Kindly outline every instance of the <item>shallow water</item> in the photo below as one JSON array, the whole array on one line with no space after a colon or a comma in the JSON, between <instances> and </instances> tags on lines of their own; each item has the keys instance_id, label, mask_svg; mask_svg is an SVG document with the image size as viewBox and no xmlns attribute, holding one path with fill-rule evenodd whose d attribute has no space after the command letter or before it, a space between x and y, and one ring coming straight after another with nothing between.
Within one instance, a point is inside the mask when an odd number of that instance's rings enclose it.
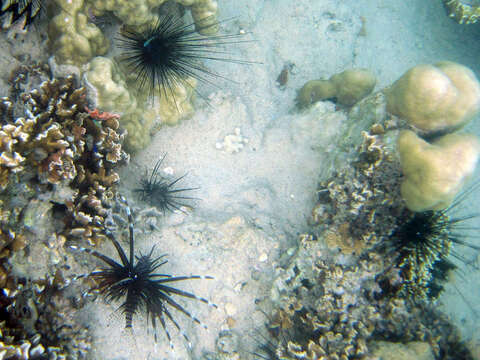
<instances>
[{"instance_id":1,"label":"shallow water","mask_svg":"<svg viewBox=\"0 0 480 360\"><path fill-rule=\"evenodd\" d=\"M287 0L239 0L234 2L218 1L219 19L234 19L221 25L221 33L247 32L247 38L255 41L227 49L232 56L262 63L247 65L207 61L205 65L228 79L216 78L216 87L199 83L198 91L209 99L207 103L197 98L194 116L174 126L164 126L152 137L151 144L131 157L129 165L119 170L121 181L119 188L137 213L148 206L134 192L145 169L151 169L160 157L167 154L160 170L162 176L178 177L188 172L180 187L196 187L193 211L169 213L154 220L158 229L137 235L137 250L146 253L154 244L159 253L169 253L169 262L162 271L174 275L202 274L214 276L214 280L190 281L182 288L209 299L218 305L218 309L187 301L181 302L208 326L206 330L179 314L176 319L192 341L192 350L185 345L184 339L170 325L174 346L172 351L160 328L158 344L154 344L151 332L145 326L146 319L140 317L134 321L134 336L124 332L124 318L110 315L117 307L98 301L87 305L78 313L79 321L88 324L94 336L92 359L207 359L206 354L219 350L218 334L229 329L239 338L227 344L239 353L239 359L249 359L256 342L253 338L266 321L256 302L269 298L280 265L285 266L284 254L295 251L299 235L309 231L309 222L319 180L327 178L336 170L332 161L338 148L334 140L346 118L346 114L335 110L335 104L327 102L318 105L315 111L300 113L293 108L296 92L307 80L325 78L351 67L369 68L377 77L376 91L387 87L413 65L447 60L461 63L480 75L478 38L480 30L479 24L459 25L448 18L440 0L344 0L299 0L294 2ZM478 319L480 308L476 294L480 286L477 268L467 267L455 275L436 304L460 329L465 340L479 343ZM49 19L44 18L25 34L18 34L14 40L7 39L7 32L0 33L0 96L8 96L8 75L15 66L38 58L43 62L50 56L45 37ZM291 70L285 88L278 87L276 81L285 65ZM478 213L478 191L469 198L466 206L471 213ZM464 130L480 136L480 124L476 118ZM114 44L116 27L106 24L104 32ZM101 251L115 257L113 247L103 244ZM223 355L214 359L235 359L234 355ZM147 222L144 218L136 227L142 230ZM113 49L105 56L113 58L117 50ZM230 138L235 146L229 151Z\"/></svg>"}]
</instances>

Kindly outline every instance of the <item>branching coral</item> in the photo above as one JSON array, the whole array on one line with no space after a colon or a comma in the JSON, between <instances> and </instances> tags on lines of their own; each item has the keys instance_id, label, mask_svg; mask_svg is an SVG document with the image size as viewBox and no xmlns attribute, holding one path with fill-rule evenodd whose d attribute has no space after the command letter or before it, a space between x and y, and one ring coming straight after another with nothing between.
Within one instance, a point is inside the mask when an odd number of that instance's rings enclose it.
<instances>
[{"instance_id":1,"label":"branching coral","mask_svg":"<svg viewBox=\"0 0 480 360\"><path fill-rule=\"evenodd\" d=\"M39 90L34 90L23 95L27 117L15 119L5 115L0 133L2 137L2 156L4 160L0 166L2 172L3 186L7 193L13 190L19 182L19 176L26 176L30 179L29 183L36 186L55 185L61 189L66 187L72 189L65 197L56 200L68 209L68 215L66 219L67 227L66 231L77 235L81 233L87 237L95 236L104 220L105 212L104 206L111 199L114 186L120 178L113 170L116 165L127 158L120 146L124 135L120 133L118 116L103 116L95 112L88 111L85 96L85 88L76 88L73 78L43 82ZM8 108L9 100L3 99L4 108Z\"/></svg>"}]
</instances>

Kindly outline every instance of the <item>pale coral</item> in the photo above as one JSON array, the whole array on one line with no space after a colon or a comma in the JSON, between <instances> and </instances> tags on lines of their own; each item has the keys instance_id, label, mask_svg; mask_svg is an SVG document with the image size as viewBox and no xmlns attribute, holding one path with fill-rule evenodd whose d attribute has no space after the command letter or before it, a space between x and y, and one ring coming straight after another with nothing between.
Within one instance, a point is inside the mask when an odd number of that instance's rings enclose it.
<instances>
[{"instance_id":1,"label":"pale coral","mask_svg":"<svg viewBox=\"0 0 480 360\"><path fill-rule=\"evenodd\" d=\"M300 107L306 107L318 101L335 99L340 105L351 106L372 92L376 83L375 75L367 69L349 69L332 76L327 80L312 80L307 82L299 91L297 98L297 102Z\"/></svg>"},{"instance_id":2,"label":"pale coral","mask_svg":"<svg viewBox=\"0 0 480 360\"><path fill-rule=\"evenodd\" d=\"M418 65L409 70L388 89L386 90L387 110L391 113L407 120L410 125L423 132L451 132L463 126L475 116L480 109L480 85L474 73L466 67L452 62L440 62L434 65Z\"/></svg>"},{"instance_id":3,"label":"pale coral","mask_svg":"<svg viewBox=\"0 0 480 360\"><path fill-rule=\"evenodd\" d=\"M467 134L448 134L430 144L416 135L413 131L405 130L399 136L397 143L404 179L401 185L401 192L408 208L413 211L439 210L446 208L473 173L480 153L480 143L475 136Z\"/></svg>"},{"instance_id":4,"label":"pale coral","mask_svg":"<svg viewBox=\"0 0 480 360\"><path fill-rule=\"evenodd\" d=\"M159 19L153 10L163 4L166 0L87 0L91 10L94 15L102 15L107 11L111 12L117 17L126 25L141 27L155 24ZM214 35L218 30L217 14L218 12L216 0L175 0L179 3L190 8L197 30L204 35Z\"/></svg>"},{"instance_id":5,"label":"pale coral","mask_svg":"<svg viewBox=\"0 0 480 360\"><path fill-rule=\"evenodd\" d=\"M109 45L108 41L97 26L88 21L88 17L83 11L83 0L55 0L59 7L59 13L50 21L48 30L49 40L49 45L59 64L66 64L81 65L86 63L96 55L102 55L107 52Z\"/></svg>"}]
</instances>

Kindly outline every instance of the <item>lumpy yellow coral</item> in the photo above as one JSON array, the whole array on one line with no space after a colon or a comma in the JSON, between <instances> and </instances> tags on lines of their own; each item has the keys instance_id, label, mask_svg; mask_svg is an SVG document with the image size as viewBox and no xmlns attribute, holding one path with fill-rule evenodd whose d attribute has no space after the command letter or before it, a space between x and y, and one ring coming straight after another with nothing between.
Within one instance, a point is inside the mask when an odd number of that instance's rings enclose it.
<instances>
[{"instance_id":1,"label":"lumpy yellow coral","mask_svg":"<svg viewBox=\"0 0 480 360\"><path fill-rule=\"evenodd\" d=\"M109 45L108 41L104 36L98 27L91 23L83 11L83 0L55 0L60 10L58 14L54 16L49 25L48 31L49 37L49 45L56 58L58 64L67 64L80 65L84 64L97 55L102 55L107 52Z\"/></svg>"},{"instance_id":2,"label":"lumpy yellow coral","mask_svg":"<svg viewBox=\"0 0 480 360\"><path fill-rule=\"evenodd\" d=\"M335 98L340 105L351 106L372 92L376 83L376 79L373 73L366 69L349 69L332 76L327 80L313 80L306 83L300 90L297 97L297 102L300 107L306 107L318 101Z\"/></svg>"},{"instance_id":3,"label":"lumpy yellow coral","mask_svg":"<svg viewBox=\"0 0 480 360\"><path fill-rule=\"evenodd\" d=\"M475 136L468 134L448 134L438 139L431 144L417 136L413 131L405 130L400 135L397 142L397 146L400 157L402 171L404 175L404 179L401 185L401 192L408 208L413 211L439 210L447 207L465 183L473 173L480 153L480 143Z\"/></svg>"},{"instance_id":4,"label":"lumpy yellow coral","mask_svg":"<svg viewBox=\"0 0 480 360\"><path fill-rule=\"evenodd\" d=\"M391 113L407 120L410 125L423 132L451 132L461 127L471 120L478 112L480 108L480 85L474 73L466 67L452 62L440 62L434 65L418 65L409 70L393 84L390 88L385 91L387 100L387 110Z\"/></svg>"},{"instance_id":5,"label":"lumpy yellow coral","mask_svg":"<svg viewBox=\"0 0 480 360\"><path fill-rule=\"evenodd\" d=\"M96 107L103 111L121 113L121 126L129 131L124 146L131 152L137 151L148 145L150 141L150 136L154 129L162 124L174 125L184 118L191 116L194 111L192 103L196 84L196 79L189 78L184 81L173 84L165 94L161 93L160 98L150 105L145 99L149 96L137 92L127 84L129 79L125 79L116 64L110 59L103 57L96 57L89 63L87 71L84 76L84 81L89 91L89 95Z\"/></svg>"},{"instance_id":6,"label":"lumpy yellow coral","mask_svg":"<svg viewBox=\"0 0 480 360\"><path fill-rule=\"evenodd\" d=\"M108 11L113 13L117 17L126 25L137 26L143 26L148 24L152 25L158 21L158 17L153 10L163 4L167 0L88 0L91 11L96 15L101 15ZM203 29L200 33L207 35L215 34L218 30L217 19L217 2L214 0L176 0L176 2L181 4L190 8L197 30Z\"/></svg>"}]
</instances>

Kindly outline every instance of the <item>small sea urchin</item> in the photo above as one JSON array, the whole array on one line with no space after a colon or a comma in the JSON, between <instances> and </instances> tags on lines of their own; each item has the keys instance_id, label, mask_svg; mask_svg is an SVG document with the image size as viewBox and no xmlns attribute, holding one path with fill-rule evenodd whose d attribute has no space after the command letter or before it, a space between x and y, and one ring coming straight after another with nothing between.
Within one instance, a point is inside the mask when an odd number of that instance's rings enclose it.
<instances>
[{"instance_id":1,"label":"small sea urchin","mask_svg":"<svg viewBox=\"0 0 480 360\"><path fill-rule=\"evenodd\" d=\"M167 274L157 273L158 269L166 263L165 255L153 256L154 246L148 254L135 255L133 217L125 199L121 198L120 201L124 202L129 222L129 254L127 255L120 244L111 233L107 231L107 235L111 240L120 259L119 262L95 250L71 246L75 250L80 250L92 255L102 261L106 267L78 277L90 277L96 280L98 285L89 291L97 291L104 296L107 301L123 301L119 308L125 316L125 328L132 328L132 323L134 316L141 312L145 312L154 330L155 341L157 341L156 324L160 322L172 348L173 344L167 326L168 319L181 334L190 346L190 341L188 337L182 330L172 314L171 309L175 309L190 318L195 322L206 328L204 324L177 301L174 296L194 299L214 307L217 307L207 299L186 291L175 288L168 284L193 279L212 279L212 277L199 275L181 276L172 276Z\"/></svg>"},{"instance_id":2,"label":"small sea urchin","mask_svg":"<svg viewBox=\"0 0 480 360\"><path fill-rule=\"evenodd\" d=\"M472 190L471 189L459 196L453 204L444 210L419 212L410 214L409 218L394 231L389 241L381 245L393 259L392 265L398 268L408 290L413 292L415 296L434 298L438 297L443 288L442 282L446 280L448 272L457 268L452 259L459 260L464 263L470 262L453 246L462 246L479 251L480 247L467 241L467 238L472 236L471 231L478 231L477 227L468 225L468 221L477 218L479 214L471 214L463 216L455 216L451 214Z\"/></svg>"},{"instance_id":3,"label":"small sea urchin","mask_svg":"<svg viewBox=\"0 0 480 360\"><path fill-rule=\"evenodd\" d=\"M173 180L168 180L159 174L160 167L166 155L159 159L150 173L147 171L140 181L140 187L133 190L135 192L140 193L141 199L158 208L163 212L178 210L184 212L183 207L191 207L187 202L190 200L194 200L197 198L180 195L182 193L188 191L196 190L199 188L175 188L175 185L187 175L185 174Z\"/></svg>"},{"instance_id":4,"label":"small sea urchin","mask_svg":"<svg viewBox=\"0 0 480 360\"><path fill-rule=\"evenodd\" d=\"M123 30L118 40L120 48L123 52L121 59L136 77L136 81L140 90L147 88L149 96L159 95L163 97L173 96L173 89L179 84L189 87L188 77L214 85L214 79L225 78L212 70L204 67L201 63L202 60L210 60L246 64L253 63L248 61L229 58L220 48L225 45L243 43L238 39L243 34L233 35L201 36L195 32L211 28L219 23L203 20L198 23L208 23L209 25L197 26L195 30L195 24L184 25L182 18L172 15L163 15L157 24L139 32L128 29Z\"/></svg>"}]
</instances>

